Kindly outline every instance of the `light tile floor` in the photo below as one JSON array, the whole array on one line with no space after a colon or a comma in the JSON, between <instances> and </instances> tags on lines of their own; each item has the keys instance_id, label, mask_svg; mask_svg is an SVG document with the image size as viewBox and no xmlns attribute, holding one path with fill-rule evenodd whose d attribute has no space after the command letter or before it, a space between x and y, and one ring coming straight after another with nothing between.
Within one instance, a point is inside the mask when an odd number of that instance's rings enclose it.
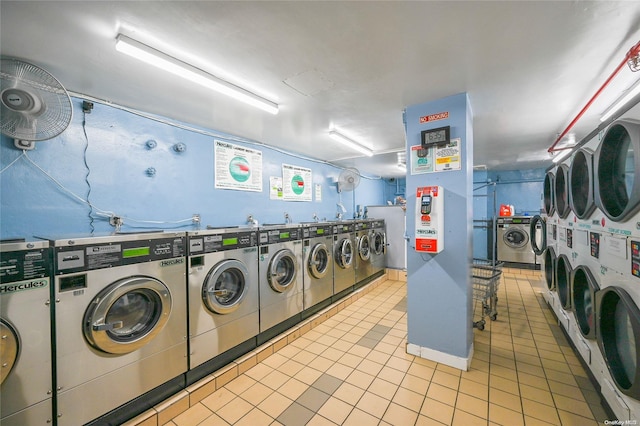
<instances>
[{"instance_id":1,"label":"light tile floor","mask_svg":"<svg viewBox=\"0 0 640 426\"><path fill-rule=\"evenodd\" d=\"M406 354L406 282L386 281L362 297L190 407L167 423L172 426L208 425L354 425L358 426L377 425L593 425L602 424L606 417L598 395L540 293L542 284L539 271L506 268L500 281L497 321L488 321L483 331L474 329L474 357L469 371L464 371Z\"/></svg>"}]
</instances>

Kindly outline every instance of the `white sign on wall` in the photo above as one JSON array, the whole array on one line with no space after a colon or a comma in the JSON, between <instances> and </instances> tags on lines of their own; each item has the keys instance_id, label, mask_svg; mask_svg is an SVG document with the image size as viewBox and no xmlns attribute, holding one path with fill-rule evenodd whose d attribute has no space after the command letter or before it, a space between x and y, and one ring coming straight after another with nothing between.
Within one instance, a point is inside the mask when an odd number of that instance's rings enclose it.
<instances>
[{"instance_id":1,"label":"white sign on wall","mask_svg":"<svg viewBox=\"0 0 640 426\"><path fill-rule=\"evenodd\" d=\"M312 173L311 169L301 167L292 165L282 164L282 174L283 182L282 186L283 190L283 199L286 201L312 201Z\"/></svg>"},{"instance_id":2,"label":"white sign on wall","mask_svg":"<svg viewBox=\"0 0 640 426\"><path fill-rule=\"evenodd\" d=\"M214 180L216 189L225 189L260 192L262 191L262 152L257 150L241 146L218 140L215 140L214 155Z\"/></svg>"}]
</instances>

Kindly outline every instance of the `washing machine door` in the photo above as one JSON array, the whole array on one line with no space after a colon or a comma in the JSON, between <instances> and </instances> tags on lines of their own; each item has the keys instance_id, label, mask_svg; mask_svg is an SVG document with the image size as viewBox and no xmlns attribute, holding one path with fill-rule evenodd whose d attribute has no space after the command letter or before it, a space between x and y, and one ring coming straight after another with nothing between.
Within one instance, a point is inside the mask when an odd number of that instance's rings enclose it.
<instances>
[{"instance_id":1,"label":"washing machine door","mask_svg":"<svg viewBox=\"0 0 640 426\"><path fill-rule=\"evenodd\" d=\"M297 268L298 268L295 254L289 249L282 249L276 253L270 261L267 273L268 281L272 289L278 293L282 293L288 290L295 281L297 274Z\"/></svg>"},{"instance_id":2,"label":"washing machine door","mask_svg":"<svg viewBox=\"0 0 640 426\"><path fill-rule=\"evenodd\" d=\"M309 256L308 265L308 269L311 276L317 279L322 278L326 276L329 269L329 265L331 260L331 256L329 251L324 243L319 243L314 246Z\"/></svg>"},{"instance_id":3,"label":"washing machine door","mask_svg":"<svg viewBox=\"0 0 640 426\"><path fill-rule=\"evenodd\" d=\"M510 227L504 232L503 239L504 242L508 247L517 249L525 247L529 242L529 237L527 232L524 228L518 227Z\"/></svg>"},{"instance_id":4,"label":"washing machine door","mask_svg":"<svg viewBox=\"0 0 640 426\"><path fill-rule=\"evenodd\" d=\"M202 288L202 297L207 309L214 313L223 315L231 313L238 309L246 294L249 281L248 277L249 273L247 267L240 261L234 259L222 260L210 270L205 279Z\"/></svg>"},{"instance_id":5,"label":"washing machine door","mask_svg":"<svg viewBox=\"0 0 640 426\"><path fill-rule=\"evenodd\" d=\"M373 239L372 250L375 255L380 255L384 253L384 246L385 248L384 240L384 236L379 232L375 232L373 235Z\"/></svg>"},{"instance_id":6,"label":"washing machine door","mask_svg":"<svg viewBox=\"0 0 640 426\"><path fill-rule=\"evenodd\" d=\"M19 356L20 342L18 334L14 327L7 321L0 319L0 336L2 344L0 346L0 385L8 377Z\"/></svg>"},{"instance_id":7,"label":"washing machine door","mask_svg":"<svg viewBox=\"0 0 640 426\"><path fill-rule=\"evenodd\" d=\"M106 353L117 354L124 354L132 352L142 347L149 342L162 330L169 318L172 306L172 298L168 287L162 282L154 278L146 276L133 276L116 281L108 286L94 298L85 312L83 324L83 330L86 340L95 348Z\"/></svg>"},{"instance_id":8,"label":"washing machine door","mask_svg":"<svg viewBox=\"0 0 640 426\"><path fill-rule=\"evenodd\" d=\"M349 238L344 238L339 242L337 246L336 261L339 267L346 269L351 267L353 260L353 244Z\"/></svg>"},{"instance_id":9,"label":"washing machine door","mask_svg":"<svg viewBox=\"0 0 640 426\"><path fill-rule=\"evenodd\" d=\"M369 235L364 234L366 235L361 236L358 241L358 254L361 260L366 261L370 259L371 252L370 247L370 242Z\"/></svg>"}]
</instances>

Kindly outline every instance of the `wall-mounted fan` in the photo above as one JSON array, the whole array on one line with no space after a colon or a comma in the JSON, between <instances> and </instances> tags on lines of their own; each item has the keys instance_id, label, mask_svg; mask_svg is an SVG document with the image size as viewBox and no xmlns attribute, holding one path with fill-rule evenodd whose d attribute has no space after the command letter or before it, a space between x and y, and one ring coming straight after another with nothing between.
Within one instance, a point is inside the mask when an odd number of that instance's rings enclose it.
<instances>
[{"instance_id":1,"label":"wall-mounted fan","mask_svg":"<svg viewBox=\"0 0 640 426\"><path fill-rule=\"evenodd\" d=\"M72 107L71 100L67 92L58 80L46 71L32 64L17 59L1 57L0 62L0 93L1 97L0 132L14 139L15 146L20 149L29 150L34 148L34 142L54 138L63 132L69 125L72 117Z\"/></svg>"},{"instance_id":2,"label":"wall-mounted fan","mask_svg":"<svg viewBox=\"0 0 640 426\"><path fill-rule=\"evenodd\" d=\"M361 177L359 171L354 168L347 168L342 171L339 175L337 184L338 192L347 191L351 191L355 189L359 185Z\"/></svg>"}]
</instances>

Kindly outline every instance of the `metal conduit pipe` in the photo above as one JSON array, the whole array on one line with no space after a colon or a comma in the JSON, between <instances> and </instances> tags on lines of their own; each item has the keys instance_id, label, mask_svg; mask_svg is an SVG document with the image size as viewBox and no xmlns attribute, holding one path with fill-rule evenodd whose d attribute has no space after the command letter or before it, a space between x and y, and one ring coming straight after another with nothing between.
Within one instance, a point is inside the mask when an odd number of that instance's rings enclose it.
<instances>
[{"instance_id":1,"label":"metal conduit pipe","mask_svg":"<svg viewBox=\"0 0 640 426\"><path fill-rule=\"evenodd\" d=\"M548 150L549 153L573 148L574 147L554 148L561 140L573 127L576 123L589 108L596 99L625 65L631 61L637 62L640 55L640 42L639 42L629 50L621 62L598 90L565 129L558 137Z\"/></svg>"}]
</instances>

